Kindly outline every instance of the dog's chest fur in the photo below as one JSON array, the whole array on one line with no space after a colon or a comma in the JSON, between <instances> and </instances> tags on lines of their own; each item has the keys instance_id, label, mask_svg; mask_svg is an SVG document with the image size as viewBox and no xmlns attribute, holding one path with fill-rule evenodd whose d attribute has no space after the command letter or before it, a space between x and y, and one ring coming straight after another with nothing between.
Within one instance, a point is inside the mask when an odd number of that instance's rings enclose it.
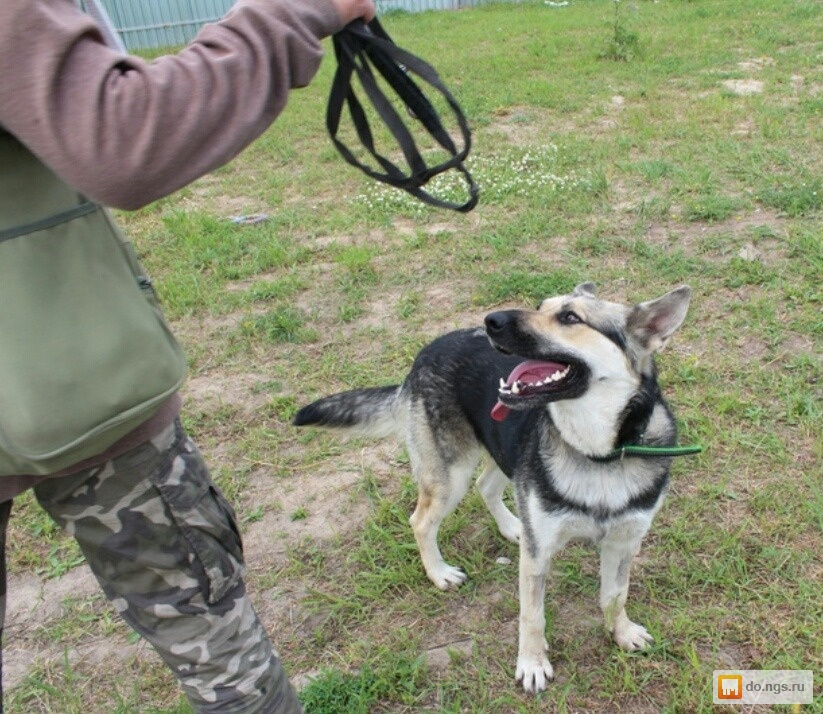
<instances>
[{"instance_id":1,"label":"dog's chest fur","mask_svg":"<svg viewBox=\"0 0 823 714\"><path fill-rule=\"evenodd\" d=\"M648 510L655 507L666 484L668 476L668 462L659 460L644 461L635 458L604 463L592 461L565 443L548 415L544 413L521 444L520 457L516 463L510 465L509 475L515 483L519 492L536 494L544 511L574 513L601 523L631 510Z\"/></svg>"}]
</instances>

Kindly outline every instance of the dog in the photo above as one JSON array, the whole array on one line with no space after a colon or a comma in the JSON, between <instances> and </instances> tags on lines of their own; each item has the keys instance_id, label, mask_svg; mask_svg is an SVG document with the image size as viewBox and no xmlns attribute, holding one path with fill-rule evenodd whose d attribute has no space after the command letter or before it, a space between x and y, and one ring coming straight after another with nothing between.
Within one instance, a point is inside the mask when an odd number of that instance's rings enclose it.
<instances>
[{"instance_id":1,"label":"dog","mask_svg":"<svg viewBox=\"0 0 823 714\"><path fill-rule=\"evenodd\" d=\"M485 328L456 330L434 340L419 353L402 385L359 389L325 397L297 411L293 424L340 430L352 435L379 437L396 436L405 442L419 497L410 521L427 576L441 590L465 582L467 574L443 560L437 540L439 526L466 494L481 456L488 460L476 484L503 537L519 544L519 645L515 676L527 692L541 692L553 678L545 631L544 591L552 556L573 539L589 539L600 547L600 604L607 628L621 648L631 651L647 648L654 640L645 628L631 621L625 611L631 563L665 496L672 456L655 454L655 447L672 447L676 442L676 422L659 388L654 358L685 319L692 290L684 285L654 300L629 306L598 299L593 283L583 283L570 294L547 298L535 310L515 309L492 312L485 317ZM513 485L519 520L506 506L502 497L510 481ZM626 445L653 447L641 456L624 453Z\"/></svg>"}]
</instances>

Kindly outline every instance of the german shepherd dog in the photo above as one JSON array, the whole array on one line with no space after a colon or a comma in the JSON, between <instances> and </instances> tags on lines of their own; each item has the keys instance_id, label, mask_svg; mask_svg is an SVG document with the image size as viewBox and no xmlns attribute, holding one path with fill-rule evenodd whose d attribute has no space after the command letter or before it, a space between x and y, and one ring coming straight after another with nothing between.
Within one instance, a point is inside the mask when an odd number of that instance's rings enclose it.
<instances>
[{"instance_id":1,"label":"german shepherd dog","mask_svg":"<svg viewBox=\"0 0 823 714\"><path fill-rule=\"evenodd\" d=\"M570 294L544 300L536 310L503 310L485 316L485 329L460 329L436 339L420 352L403 384L355 390L327 396L299 410L293 422L375 437L394 435L405 441L419 497L410 521L427 575L442 590L465 582L464 571L445 562L436 541L440 524L465 496L482 455L490 458L476 483L503 536L520 545L519 586L519 649L515 676L529 693L542 691L553 677L545 631L544 590L552 556L572 539L589 539L600 547L600 603L607 627L620 647L630 650L644 649L654 640L644 627L628 619L625 609L631 563L664 498L672 457L615 456L625 445L672 446L676 441L675 420L659 390L653 358L684 320L692 291L685 285L657 299L630 307L598 299L592 283L583 283ZM513 481L519 520L505 505L502 497L509 480Z\"/></svg>"}]
</instances>

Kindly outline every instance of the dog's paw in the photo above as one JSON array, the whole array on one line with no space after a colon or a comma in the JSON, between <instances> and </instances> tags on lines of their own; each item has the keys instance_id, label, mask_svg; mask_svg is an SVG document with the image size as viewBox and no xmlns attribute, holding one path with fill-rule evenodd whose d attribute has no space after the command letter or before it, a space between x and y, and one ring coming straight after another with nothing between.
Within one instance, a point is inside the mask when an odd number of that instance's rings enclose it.
<instances>
[{"instance_id":1,"label":"dog's paw","mask_svg":"<svg viewBox=\"0 0 823 714\"><path fill-rule=\"evenodd\" d=\"M498 522L499 530L502 536L511 542L516 544L520 541L522 527L519 519L511 514L508 514L508 518L502 519Z\"/></svg>"},{"instance_id":2,"label":"dog's paw","mask_svg":"<svg viewBox=\"0 0 823 714\"><path fill-rule=\"evenodd\" d=\"M521 655L518 657L516 673L516 681L521 682L525 691L529 693L538 693L546 689L549 682L554 679L554 673L553 668L550 662L543 654L535 656L531 655Z\"/></svg>"},{"instance_id":3,"label":"dog's paw","mask_svg":"<svg viewBox=\"0 0 823 714\"><path fill-rule=\"evenodd\" d=\"M457 567L448 565L444 562L427 572L430 579L440 590L447 590L458 586L467 581L467 575L463 570Z\"/></svg>"},{"instance_id":4,"label":"dog's paw","mask_svg":"<svg viewBox=\"0 0 823 714\"><path fill-rule=\"evenodd\" d=\"M636 623L626 620L626 622L622 627L614 629L614 639L621 648L628 651L635 651L645 649L654 643L654 639L644 627Z\"/></svg>"}]
</instances>

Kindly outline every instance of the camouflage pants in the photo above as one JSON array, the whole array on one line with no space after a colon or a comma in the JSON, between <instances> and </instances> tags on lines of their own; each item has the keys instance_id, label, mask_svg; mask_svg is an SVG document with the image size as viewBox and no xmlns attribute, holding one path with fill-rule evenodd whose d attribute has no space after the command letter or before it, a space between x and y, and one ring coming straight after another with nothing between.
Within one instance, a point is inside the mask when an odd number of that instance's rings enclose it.
<instances>
[{"instance_id":1,"label":"camouflage pants","mask_svg":"<svg viewBox=\"0 0 823 714\"><path fill-rule=\"evenodd\" d=\"M303 711L246 593L242 578L243 554L233 510L211 480L199 451L177 423L151 441L102 466L67 477L46 480L35 487L36 499L57 523L75 537L108 599L127 623L150 642L176 676L195 711L204 714L277 714Z\"/></svg>"}]
</instances>

